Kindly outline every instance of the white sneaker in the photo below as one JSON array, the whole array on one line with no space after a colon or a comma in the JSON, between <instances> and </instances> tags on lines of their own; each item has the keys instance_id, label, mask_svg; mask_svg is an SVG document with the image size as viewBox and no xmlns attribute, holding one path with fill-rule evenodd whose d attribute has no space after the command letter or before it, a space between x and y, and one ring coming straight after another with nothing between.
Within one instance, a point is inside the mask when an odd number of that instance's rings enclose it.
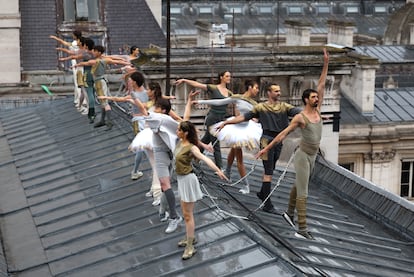
<instances>
[{"instance_id":1,"label":"white sneaker","mask_svg":"<svg viewBox=\"0 0 414 277\"><path fill-rule=\"evenodd\" d=\"M247 185L246 185L240 189L239 192L243 194L249 194L250 192L249 186Z\"/></svg>"},{"instance_id":2,"label":"white sneaker","mask_svg":"<svg viewBox=\"0 0 414 277\"><path fill-rule=\"evenodd\" d=\"M147 197L152 197L153 195L152 191L150 190L144 195Z\"/></svg>"},{"instance_id":3,"label":"white sneaker","mask_svg":"<svg viewBox=\"0 0 414 277\"><path fill-rule=\"evenodd\" d=\"M143 176L143 172L139 171L137 172L131 172L131 180L136 180Z\"/></svg>"},{"instance_id":4,"label":"white sneaker","mask_svg":"<svg viewBox=\"0 0 414 277\"><path fill-rule=\"evenodd\" d=\"M161 199L161 197L157 197L156 199L155 197L152 203L152 206L156 206L160 205Z\"/></svg>"},{"instance_id":5,"label":"white sneaker","mask_svg":"<svg viewBox=\"0 0 414 277\"><path fill-rule=\"evenodd\" d=\"M167 229L166 228L165 233L170 233L174 232L177 228L179 223L183 220L181 216L177 216L177 218L173 219L169 219L169 223Z\"/></svg>"},{"instance_id":6,"label":"white sneaker","mask_svg":"<svg viewBox=\"0 0 414 277\"><path fill-rule=\"evenodd\" d=\"M160 222L166 222L169 218L169 213L167 211L163 214L159 214L160 218Z\"/></svg>"}]
</instances>

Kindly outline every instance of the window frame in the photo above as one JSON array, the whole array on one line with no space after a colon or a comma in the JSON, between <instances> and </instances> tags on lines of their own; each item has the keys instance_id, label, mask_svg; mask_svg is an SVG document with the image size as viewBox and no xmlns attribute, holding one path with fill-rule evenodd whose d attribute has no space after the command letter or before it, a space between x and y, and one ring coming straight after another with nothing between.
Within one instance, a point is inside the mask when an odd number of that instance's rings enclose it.
<instances>
[{"instance_id":1,"label":"window frame","mask_svg":"<svg viewBox=\"0 0 414 277\"><path fill-rule=\"evenodd\" d=\"M400 174L399 191L399 195L404 198L409 199L413 199L414 197L414 159L402 159L400 165ZM403 173L407 173L406 172L409 174L408 179L408 183L403 183ZM403 186L407 186L408 184L408 190L407 195L402 196ZM407 170L403 170L403 163L409 163L409 169Z\"/></svg>"}]
</instances>

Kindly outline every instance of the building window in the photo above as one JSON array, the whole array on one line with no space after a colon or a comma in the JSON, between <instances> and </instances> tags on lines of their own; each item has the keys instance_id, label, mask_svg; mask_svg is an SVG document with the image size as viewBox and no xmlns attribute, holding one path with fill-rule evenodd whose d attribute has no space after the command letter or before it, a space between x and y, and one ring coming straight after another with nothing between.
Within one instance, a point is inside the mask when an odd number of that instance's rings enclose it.
<instances>
[{"instance_id":1,"label":"building window","mask_svg":"<svg viewBox=\"0 0 414 277\"><path fill-rule=\"evenodd\" d=\"M340 165L340 166L348 170L349 171L354 172L354 163L342 163L338 165Z\"/></svg>"},{"instance_id":2,"label":"building window","mask_svg":"<svg viewBox=\"0 0 414 277\"><path fill-rule=\"evenodd\" d=\"M401 197L412 198L414 197L414 192L413 188L414 180L414 161L402 161L401 164L401 172L400 191L400 195Z\"/></svg>"},{"instance_id":3,"label":"building window","mask_svg":"<svg viewBox=\"0 0 414 277\"><path fill-rule=\"evenodd\" d=\"M359 7L357 6L349 6L345 8L345 13L348 14L358 14L359 12Z\"/></svg>"},{"instance_id":4,"label":"building window","mask_svg":"<svg viewBox=\"0 0 414 277\"><path fill-rule=\"evenodd\" d=\"M303 11L302 7L298 6L290 6L286 8L288 9L287 10L288 14L302 14L303 12Z\"/></svg>"},{"instance_id":5,"label":"building window","mask_svg":"<svg viewBox=\"0 0 414 277\"><path fill-rule=\"evenodd\" d=\"M63 21L66 22L77 22L81 21L96 22L100 22L99 11L99 0L63 0L63 12L64 16Z\"/></svg>"}]
</instances>

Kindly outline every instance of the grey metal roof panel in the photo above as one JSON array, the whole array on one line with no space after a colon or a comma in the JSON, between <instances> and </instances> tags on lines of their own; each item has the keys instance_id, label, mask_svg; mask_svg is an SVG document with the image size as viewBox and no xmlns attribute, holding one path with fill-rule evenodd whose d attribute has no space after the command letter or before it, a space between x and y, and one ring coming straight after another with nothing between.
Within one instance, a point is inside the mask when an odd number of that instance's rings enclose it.
<instances>
[{"instance_id":1,"label":"grey metal roof panel","mask_svg":"<svg viewBox=\"0 0 414 277\"><path fill-rule=\"evenodd\" d=\"M271 13L256 14L252 15L235 13L234 20L231 15L227 19L215 14L199 14L191 15L187 13L172 14L172 32L182 35L195 35L197 30L194 24L197 20L201 20L213 23L226 23L230 26L227 35L232 34L233 30L232 27L234 21L234 34L239 35L244 35L248 34L250 30L254 29L256 35L269 35L277 33L277 24L279 24L279 33L286 34L285 20L296 20L309 22L311 25L311 33L316 34L326 34L328 31L327 21L332 19L340 21L355 22L355 32L357 33L380 37L384 35L385 30L388 21L389 15L385 14L363 15L358 13L345 15L337 13L327 13L311 14L307 13L301 14L287 14L282 11L279 15ZM203 5L213 7L218 4L210 1L206 1L203 3L192 4L195 6ZM307 8L309 7L304 1L298 5ZM270 6L275 2L269 1ZM165 29L166 23L164 20L163 24ZM182 2L177 5L181 6Z\"/></svg>"},{"instance_id":2,"label":"grey metal roof panel","mask_svg":"<svg viewBox=\"0 0 414 277\"><path fill-rule=\"evenodd\" d=\"M38 263L33 267L24 267L30 261L21 261L11 272L29 275L48 269L50 276L157 276L162 275L199 276L299 276L303 275L324 276L407 276L414 274L412 260L413 251L401 235L408 231L395 232L367 217L333 193L318 179L312 179L308 204L308 224L317 240L311 241L296 237L293 230L279 216L266 214L260 211L253 212L260 204L254 192L259 190L261 183L262 166L247 158L246 163L248 168L255 167L250 177L252 193L248 195L240 195L236 187L218 186L216 177L202 166L198 172L204 191L215 198L206 197L197 203L195 211L198 253L189 261L181 261L182 249L176 247L176 243L185 233L183 225L173 234L164 234L165 224L159 221L157 208L151 206L151 200L144 196L151 182L151 171L148 162L143 163L144 176L138 181L131 181L129 177L133 156L126 150L132 135L117 125L110 131L95 129L87 123L87 119L76 112L70 100L63 99L44 104L35 109L24 109L0 113L1 126L13 154L14 162L0 160L0 167L15 165L24 191L31 220L23 224L33 224L41 244L36 250L44 253L45 261L31 260ZM340 184L357 198L376 204L379 212L391 213L390 218L397 216L411 225L412 212L400 208L394 203L388 201L384 207L380 205L384 200L376 195L376 191L368 192L345 173L339 174L331 169L318 169L318 176L328 183ZM294 173L288 170L272 197L272 201L280 211L285 210L290 188L294 181ZM15 241L10 246L10 237L4 237L9 264L18 256L17 249L23 249L29 254L36 249L27 249L23 242ZM21 114L39 119L31 122L38 129L33 133L25 131L25 122L18 120ZM246 220L232 217L216 208L248 219ZM279 177L281 168L275 172L275 180ZM35 139L40 133L44 139L40 141ZM7 219L15 213L1 215ZM34 149L30 149L29 145L32 140ZM116 121L123 120L116 115Z\"/></svg>"},{"instance_id":3,"label":"grey metal roof panel","mask_svg":"<svg viewBox=\"0 0 414 277\"><path fill-rule=\"evenodd\" d=\"M386 89L376 89L374 104L374 112L372 116L365 116L361 114L361 112L356 109L349 99L342 97L341 102L341 124L362 124L371 122L374 123L403 122L407 122L414 121L414 88L406 87L402 88Z\"/></svg>"},{"instance_id":4,"label":"grey metal roof panel","mask_svg":"<svg viewBox=\"0 0 414 277\"><path fill-rule=\"evenodd\" d=\"M414 61L414 50L412 47L403 45L377 45L373 46L357 46L353 47L357 53L366 55L377 58L381 63L399 63L397 64L412 62Z\"/></svg>"}]
</instances>

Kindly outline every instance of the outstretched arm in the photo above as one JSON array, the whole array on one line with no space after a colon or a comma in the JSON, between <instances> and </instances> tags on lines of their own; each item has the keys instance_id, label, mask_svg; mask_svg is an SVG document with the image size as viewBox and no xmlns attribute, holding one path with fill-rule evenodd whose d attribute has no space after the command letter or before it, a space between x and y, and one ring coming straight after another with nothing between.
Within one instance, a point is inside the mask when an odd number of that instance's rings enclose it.
<instances>
[{"instance_id":1,"label":"outstretched arm","mask_svg":"<svg viewBox=\"0 0 414 277\"><path fill-rule=\"evenodd\" d=\"M196 81L185 79L177 79L179 80L175 81L174 85L181 85L179 84L185 83L193 87L205 90L207 89L207 85L205 84L200 83Z\"/></svg>"},{"instance_id":2,"label":"outstretched arm","mask_svg":"<svg viewBox=\"0 0 414 277\"><path fill-rule=\"evenodd\" d=\"M53 39L60 43L60 44L64 45L68 47L71 46L71 43L63 40L63 39L60 38L56 36L52 35L50 35L49 38Z\"/></svg>"},{"instance_id":3,"label":"outstretched arm","mask_svg":"<svg viewBox=\"0 0 414 277\"><path fill-rule=\"evenodd\" d=\"M214 99L204 100L200 99L200 100L193 101L193 103L198 104L205 104L209 105L216 106L224 105L232 103L236 101L237 100L231 97L225 97L227 98L219 99Z\"/></svg>"},{"instance_id":4,"label":"outstretched arm","mask_svg":"<svg viewBox=\"0 0 414 277\"><path fill-rule=\"evenodd\" d=\"M293 131L299 126L304 123L303 121L303 117L299 114L297 114L292 120L288 127L287 127L274 138L268 145L258 152L255 156L256 159L260 157L264 154L266 153L273 147L277 144L283 141L289 133Z\"/></svg>"},{"instance_id":5,"label":"outstretched arm","mask_svg":"<svg viewBox=\"0 0 414 277\"><path fill-rule=\"evenodd\" d=\"M107 64L111 64L122 65L126 66L127 65L131 65L131 63L122 59L113 59L106 56L105 57L104 59Z\"/></svg>"},{"instance_id":6,"label":"outstretched arm","mask_svg":"<svg viewBox=\"0 0 414 277\"><path fill-rule=\"evenodd\" d=\"M224 128L225 125L231 124L235 124L240 123L246 121L245 116L243 115L239 115L229 120L226 120L221 123L217 128L217 131L219 131L223 128Z\"/></svg>"},{"instance_id":7,"label":"outstretched arm","mask_svg":"<svg viewBox=\"0 0 414 277\"><path fill-rule=\"evenodd\" d=\"M324 96L325 90L325 85L328 71L329 59L329 54L326 49L326 48L323 49L324 55L324 63L323 67L318 84L317 90L318 92L318 110L320 111L322 104Z\"/></svg>"},{"instance_id":8,"label":"outstretched arm","mask_svg":"<svg viewBox=\"0 0 414 277\"><path fill-rule=\"evenodd\" d=\"M221 170L217 167L213 161L200 152L199 148L196 146L192 146L191 151L195 158L196 158L205 162L212 170L216 172L218 176L222 179L228 180L227 178Z\"/></svg>"},{"instance_id":9,"label":"outstretched arm","mask_svg":"<svg viewBox=\"0 0 414 277\"><path fill-rule=\"evenodd\" d=\"M192 103L194 99L194 97L200 93L200 91L191 91L188 96L188 97L186 105L185 110L183 117L184 122L185 121L189 120L191 115Z\"/></svg>"}]
</instances>

